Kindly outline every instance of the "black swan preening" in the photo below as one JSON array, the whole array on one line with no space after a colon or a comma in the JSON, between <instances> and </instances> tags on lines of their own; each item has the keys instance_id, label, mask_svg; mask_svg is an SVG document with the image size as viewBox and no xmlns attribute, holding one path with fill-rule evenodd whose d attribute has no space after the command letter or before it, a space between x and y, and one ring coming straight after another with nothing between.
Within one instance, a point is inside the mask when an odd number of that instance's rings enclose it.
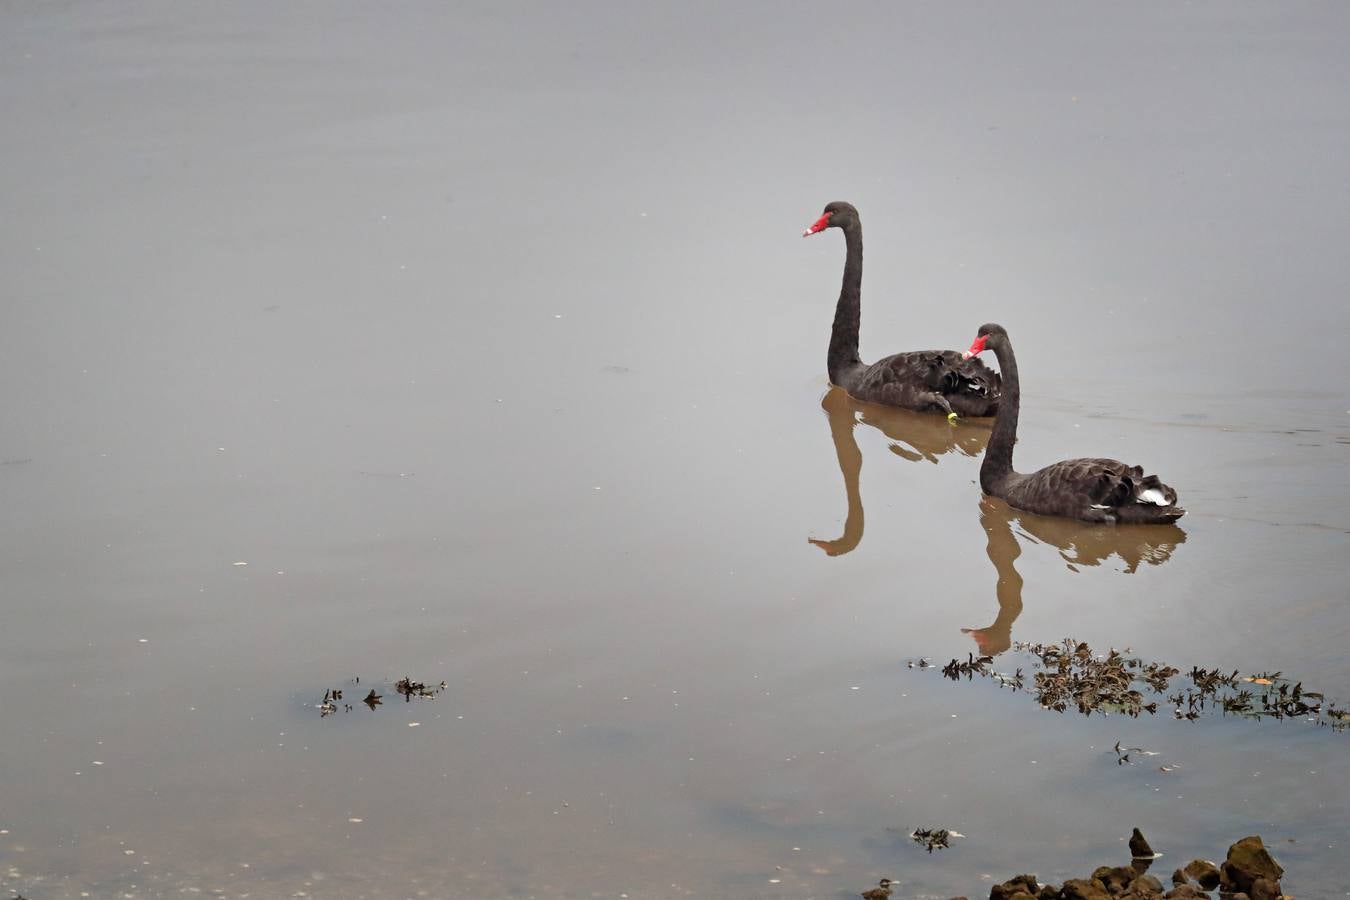
<instances>
[{"instance_id":1,"label":"black swan preening","mask_svg":"<svg viewBox=\"0 0 1350 900\"><path fill-rule=\"evenodd\" d=\"M805 237L833 227L844 232L847 252L842 285L835 316L827 360L829 379L857 399L916 410L943 410L949 417L994 415L999 405L1000 377L977 360L967 360L955 351L923 351L894 354L871 365L863 364L858 354L862 265L862 235L858 212L849 202L831 202L824 209L823 215L804 231Z\"/></svg>"},{"instance_id":2,"label":"black swan preening","mask_svg":"<svg viewBox=\"0 0 1350 900\"><path fill-rule=\"evenodd\" d=\"M964 356L970 359L987 349L996 353L1004 392L980 473L982 491L1005 500L1010 506L1036 513L1099 522L1144 523L1172 523L1186 512L1176 505L1177 493L1153 475L1145 475L1141 468L1110 459L1089 458L1061 461L1029 474L1016 473L1012 466L1020 399L1020 390L1016 359L1005 329L997 324L984 324Z\"/></svg>"}]
</instances>

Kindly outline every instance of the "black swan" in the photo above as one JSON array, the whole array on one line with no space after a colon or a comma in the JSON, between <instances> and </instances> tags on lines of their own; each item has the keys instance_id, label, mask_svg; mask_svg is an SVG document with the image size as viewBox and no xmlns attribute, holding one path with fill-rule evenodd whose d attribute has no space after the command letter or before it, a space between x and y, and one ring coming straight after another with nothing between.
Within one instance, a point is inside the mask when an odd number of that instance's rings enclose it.
<instances>
[{"instance_id":1,"label":"black swan","mask_svg":"<svg viewBox=\"0 0 1350 900\"><path fill-rule=\"evenodd\" d=\"M985 493L1004 499L1010 506L1031 512L1095 522L1153 524L1174 522L1186 511L1176 505L1177 493L1153 475L1145 475L1141 468L1110 459L1090 458L1061 461L1029 474L1015 473L1012 463L1020 403L1020 387L1015 356L1005 328L995 323L981 326L965 357L970 359L989 348L998 360L1004 391L980 472L980 484Z\"/></svg>"},{"instance_id":2,"label":"black swan","mask_svg":"<svg viewBox=\"0 0 1350 900\"><path fill-rule=\"evenodd\" d=\"M827 362L830 381L857 399L916 410L940 409L953 419L959 416L993 416L999 405L1000 377L977 360L965 360L957 351L925 351L894 354L868 366L859 358L860 294L862 270L862 233L857 209L847 202L830 202L824 209L824 214L802 233L806 237L829 228L840 228L844 233L847 251L841 290L836 309Z\"/></svg>"}]
</instances>

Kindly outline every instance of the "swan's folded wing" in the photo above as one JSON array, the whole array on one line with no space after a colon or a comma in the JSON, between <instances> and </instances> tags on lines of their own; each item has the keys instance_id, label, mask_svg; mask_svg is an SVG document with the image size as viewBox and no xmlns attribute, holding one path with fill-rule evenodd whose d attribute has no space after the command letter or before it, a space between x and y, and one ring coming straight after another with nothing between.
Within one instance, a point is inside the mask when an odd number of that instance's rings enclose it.
<instances>
[{"instance_id":1,"label":"swan's folded wing","mask_svg":"<svg viewBox=\"0 0 1350 900\"><path fill-rule=\"evenodd\" d=\"M1045 509L1054 508L1059 515L1075 515L1087 510L1098 510L1116 517L1131 507L1149 507L1159 515L1163 509L1174 508L1177 500L1176 492L1154 475L1146 475L1141 467L1128 465L1117 460L1098 458L1071 459L1054 464L1029 475L1017 488L1030 508ZM1144 511L1127 515L1131 520L1151 517Z\"/></svg>"}]
</instances>

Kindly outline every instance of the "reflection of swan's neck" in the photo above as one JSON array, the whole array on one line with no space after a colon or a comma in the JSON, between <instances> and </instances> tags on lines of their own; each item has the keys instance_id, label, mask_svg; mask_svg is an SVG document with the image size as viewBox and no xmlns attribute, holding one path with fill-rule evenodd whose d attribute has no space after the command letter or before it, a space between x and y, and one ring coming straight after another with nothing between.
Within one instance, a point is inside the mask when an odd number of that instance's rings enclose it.
<instances>
[{"instance_id":1,"label":"reflection of swan's neck","mask_svg":"<svg viewBox=\"0 0 1350 900\"><path fill-rule=\"evenodd\" d=\"M997 482L1013 472L1013 452L1016 439L1020 402L1020 383L1015 356L1008 339L1004 336L995 343L993 348L999 365L1002 384L1002 393L992 434L986 448L980 474L981 487L987 493L992 493Z\"/></svg>"},{"instance_id":2,"label":"reflection of swan's neck","mask_svg":"<svg viewBox=\"0 0 1350 900\"><path fill-rule=\"evenodd\" d=\"M990 504L997 501L985 500L981 513L981 523L987 534L987 555L995 570L997 578L996 589L999 611L994 623L979 631L984 637L979 641L982 652L992 656L1006 651L1011 645L1011 628L1023 609L1023 580L1015 566L1015 561L1020 555L1020 545L1008 521L999 511L990 508Z\"/></svg>"},{"instance_id":3,"label":"reflection of swan's neck","mask_svg":"<svg viewBox=\"0 0 1350 900\"><path fill-rule=\"evenodd\" d=\"M858 351L860 322L860 297L863 247L860 223L855 221L843 227L846 244L846 258L840 295L837 304L827 360L827 369L832 383L838 383L837 376L844 368L861 363Z\"/></svg>"},{"instance_id":4,"label":"reflection of swan's neck","mask_svg":"<svg viewBox=\"0 0 1350 900\"><path fill-rule=\"evenodd\" d=\"M832 541L811 539L812 543L824 550L830 556L842 555L855 549L862 539L864 528L864 514L860 491L860 474L862 458L854 433L856 422L853 408L845 392L835 387L824 399L822 404L827 411L838 462L845 484L847 503L847 513L842 537Z\"/></svg>"}]
</instances>

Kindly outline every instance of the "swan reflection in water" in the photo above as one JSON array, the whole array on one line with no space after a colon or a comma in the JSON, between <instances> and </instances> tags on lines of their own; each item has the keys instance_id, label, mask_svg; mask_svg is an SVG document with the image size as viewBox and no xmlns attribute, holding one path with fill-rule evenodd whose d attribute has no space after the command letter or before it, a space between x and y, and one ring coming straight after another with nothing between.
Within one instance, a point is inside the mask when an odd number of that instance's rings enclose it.
<instances>
[{"instance_id":1,"label":"swan reflection in water","mask_svg":"<svg viewBox=\"0 0 1350 900\"><path fill-rule=\"evenodd\" d=\"M941 416L858 401L841 388L832 386L822 399L821 405L827 414L839 464L846 488L847 512L843 534L835 540L807 539L831 556L846 554L857 547L862 538L864 527L864 515L860 491L862 456L854 435L854 430L859 421L879 430L891 440L890 451L908 461L937 463L940 456L953 452L969 457L979 456L990 435L990 427L966 421L954 426Z\"/></svg>"},{"instance_id":2,"label":"swan reflection in water","mask_svg":"<svg viewBox=\"0 0 1350 900\"><path fill-rule=\"evenodd\" d=\"M1011 626L1021 612L1023 581L1014 564L1025 545L1048 545L1054 547L1070 572L1102 565L1115 556L1120 562L1124 574L1134 574L1141 564L1162 565L1186 538L1186 532L1176 525L1099 525L1023 512L996 498L983 495L979 501L980 522L986 534L988 558L996 573L997 618L988 627L960 629L973 637L982 655L996 656L1011 648ZM890 451L911 462L936 462L948 452L976 458L983 450L991 432L984 422L965 421L954 427L941 416L876 405L855 400L841 388L833 387L822 397L846 490L847 512L843 534L835 540L808 539L832 557L855 550L864 535L864 516L860 490L862 455L854 435L858 422L874 427L891 439Z\"/></svg>"},{"instance_id":3,"label":"swan reflection in water","mask_svg":"<svg viewBox=\"0 0 1350 900\"><path fill-rule=\"evenodd\" d=\"M1042 516L1015 509L1002 500L987 495L980 498L980 521L987 538L987 555L996 573L996 595L999 611L994 623L982 628L963 628L962 632L972 635L982 655L997 656L1011 647L1011 626L1023 609L1022 593L1023 581L1014 564L1024 544L1046 544L1055 547L1070 571L1077 572L1084 566L1100 566L1114 556L1123 564L1122 573L1134 574L1141 563L1160 565L1169 560L1174 550L1186 540L1186 533L1177 525L1092 525L1074 520Z\"/></svg>"}]
</instances>

